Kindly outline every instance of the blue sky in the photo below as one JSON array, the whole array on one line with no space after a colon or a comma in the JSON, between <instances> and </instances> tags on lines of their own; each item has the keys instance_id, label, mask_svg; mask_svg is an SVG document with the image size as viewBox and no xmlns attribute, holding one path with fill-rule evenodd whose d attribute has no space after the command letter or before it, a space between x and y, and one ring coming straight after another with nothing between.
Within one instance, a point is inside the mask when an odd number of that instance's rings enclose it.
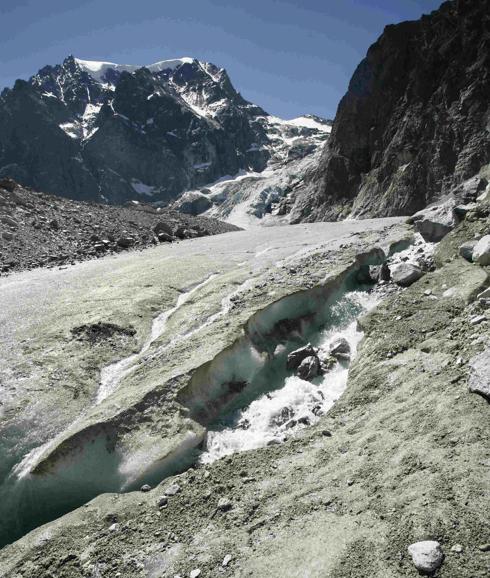
<instances>
[{"instance_id":1,"label":"blue sky","mask_svg":"<svg viewBox=\"0 0 490 578\"><path fill-rule=\"evenodd\" d=\"M307 112L333 118L339 100L345 92L350 76L370 45L380 34L386 24L417 18L440 6L440 0L173 0L41 0L0 0L0 87L11 86L16 78L28 78L44 65L60 63L68 53L84 59L103 60L129 64L149 64L155 61L184 56L191 56L214 63L227 69L236 88L248 99L264 107L269 112L288 119Z\"/></svg>"}]
</instances>

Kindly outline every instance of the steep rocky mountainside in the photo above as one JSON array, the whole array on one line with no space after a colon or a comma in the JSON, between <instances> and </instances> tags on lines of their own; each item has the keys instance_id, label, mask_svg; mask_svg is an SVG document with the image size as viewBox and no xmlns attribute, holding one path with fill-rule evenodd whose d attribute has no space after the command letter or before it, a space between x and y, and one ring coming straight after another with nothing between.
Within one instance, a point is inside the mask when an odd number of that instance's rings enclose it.
<instances>
[{"instance_id":1,"label":"steep rocky mountainside","mask_svg":"<svg viewBox=\"0 0 490 578\"><path fill-rule=\"evenodd\" d=\"M0 184L0 274L34 267L72 264L78 261L123 251L132 248L140 249L163 242L174 242L182 239L222 233L239 229L234 226L209 218L184 215L174 211L159 209L133 201L125 207L119 207L73 201L56 196L40 193L23 187L8 179L1 179Z\"/></svg>"},{"instance_id":2,"label":"steep rocky mountainside","mask_svg":"<svg viewBox=\"0 0 490 578\"><path fill-rule=\"evenodd\" d=\"M355 71L346 94L340 102L331 134L317 170L297 197L291 221L333 220L348 216L359 217L411 214L441 196L457 191L458 185L478 172L481 166L490 160L489 108L490 80L490 14L487 0L456 0L442 4L440 9L419 20L386 27L384 32Z\"/></svg>"},{"instance_id":3,"label":"steep rocky mountainside","mask_svg":"<svg viewBox=\"0 0 490 578\"><path fill-rule=\"evenodd\" d=\"M235 175L242 171L262 171L269 161L286 156L294 141L314 139L324 133L322 125L304 117L286 122L269 115L259 107L246 101L233 87L226 71L213 65L190 58L159 62L145 67L79 60L70 56L60 65L44 67L28 81L18 80L12 89L5 89L0 98L0 177L10 177L26 186L75 199L119 203L132 199L167 202L186 190L199 188L226 175ZM310 154L306 148L302 154Z\"/></svg>"}]
</instances>

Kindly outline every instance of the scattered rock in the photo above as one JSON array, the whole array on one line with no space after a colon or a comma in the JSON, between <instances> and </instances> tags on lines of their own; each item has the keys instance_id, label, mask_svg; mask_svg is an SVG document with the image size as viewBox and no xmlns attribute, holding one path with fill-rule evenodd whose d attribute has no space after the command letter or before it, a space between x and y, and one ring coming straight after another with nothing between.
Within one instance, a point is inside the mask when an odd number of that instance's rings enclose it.
<instances>
[{"instance_id":1,"label":"scattered rock","mask_svg":"<svg viewBox=\"0 0 490 578\"><path fill-rule=\"evenodd\" d=\"M486 543L478 546L479 550L485 552L486 552L490 551L490 543Z\"/></svg>"},{"instance_id":2,"label":"scattered rock","mask_svg":"<svg viewBox=\"0 0 490 578\"><path fill-rule=\"evenodd\" d=\"M76 339L85 340L93 344L106 341L117 337L122 338L132 337L136 334L136 330L132 327L122 327L116 324L99 321L99 322L91 324L86 324L75 327L70 331Z\"/></svg>"},{"instance_id":3,"label":"scattered rock","mask_svg":"<svg viewBox=\"0 0 490 578\"><path fill-rule=\"evenodd\" d=\"M320 363L318 357L315 355L304 358L298 367L296 372L299 377L304 380L310 381L319 375L320 369Z\"/></svg>"},{"instance_id":4,"label":"scattered rock","mask_svg":"<svg viewBox=\"0 0 490 578\"><path fill-rule=\"evenodd\" d=\"M414 214L410 219L417 231L421 234L425 241L432 242L438 242L448 233L452 230L456 223L454 215L454 209L455 203L452 199L448 201L430 206Z\"/></svg>"},{"instance_id":5,"label":"scattered rock","mask_svg":"<svg viewBox=\"0 0 490 578\"><path fill-rule=\"evenodd\" d=\"M317 356L317 352L315 348L309 343L305 346L290 353L287 358L287 370L296 370L305 358L313 356Z\"/></svg>"},{"instance_id":6,"label":"scattered rock","mask_svg":"<svg viewBox=\"0 0 490 578\"><path fill-rule=\"evenodd\" d=\"M472 240L464 243L459 247L459 254L465 259L470 262L472 262L473 251L475 246L477 242L476 240Z\"/></svg>"},{"instance_id":7,"label":"scattered rock","mask_svg":"<svg viewBox=\"0 0 490 578\"><path fill-rule=\"evenodd\" d=\"M159 242L171 242L175 239L172 236L164 232L162 232L157 235L157 237Z\"/></svg>"},{"instance_id":8,"label":"scattered rock","mask_svg":"<svg viewBox=\"0 0 490 578\"><path fill-rule=\"evenodd\" d=\"M190 572L189 577L192 578L196 578L201 575L201 570L199 569L194 569Z\"/></svg>"},{"instance_id":9,"label":"scattered rock","mask_svg":"<svg viewBox=\"0 0 490 578\"><path fill-rule=\"evenodd\" d=\"M152 489L150 485L146 484L145 484L141 486L140 491L144 492L148 492Z\"/></svg>"},{"instance_id":10,"label":"scattered rock","mask_svg":"<svg viewBox=\"0 0 490 578\"><path fill-rule=\"evenodd\" d=\"M473 262L477 263L484 266L490 265L490 235L486 235L478 241L474 247L472 256Z\"/></svg>"},{"instance_id":11,"label":"scattered rock","mask_svg":"<svg viewBox=\"0 0 490 578\"><path fill-rule=\"evenodd\" d=\"M141 204L130 203L126 206L89 204L61 197L35 192L10 180L0 179L0 274L7 274L13 271L96 258L108 253L147 247L162 242L174 241L173 230L179 227L186 231L185 238L208 235L237 230L237 227L210 218L185 215L169 209L159 209Z\"/></svg>"},{"instance_id":12,"label":"scattered rock","mask_svg":"<svg viewBox=\"0 0 490 578\"><path fill-rule=\"evenodd\" d=\"M228 565L232 559L232 556L228 554L224 557L224 558L222 562L222 566L224 567L228 566Z\"/></svg>"},{"instance_id":13,"label":"scattered rock","mask_svg":"<svg viewBox=\"0 0 490 578\"><path fill-rule=\"evenodd\" d=\"M423 271L417 266L411 263L405 262L404 263L400 263L393 266L390 269L392 279L397 285L404 286L408 286L412 284L424 275Z\"/></svg>"},{"instance_id":14,"label":"scattered rock","mask_svg":"<svg viewBox=\"0 0 490 578\"><path fill-rule=\"evenodd\" d=\"M451 547L451 552L458 553L458 554L463 552L463 546L460 544L456 544Z\"/></svg>"},{"instance_id":15,"label":"scattered rock","mask_svg":"<svg viewBox=\"0 0 490 578\"><path fill-rule=\"evenodd\" d=\"M1 219L1 221L3 224L16 229L19 225L17 221L8 215L4 215Z\"/></svg>"},{"instance_id":16,"label":"scattered rock","mask_svg":"<svg viewBox=\"0 0 490 578\"><path fill-rule=\"evenodd\" d=\"M472 317L470 320L470 324L473 325L477 325L483 322L487 319L485 315L479 315Z\"/></svg>"},{"instance_id":17,"label":"scattered rock","mask_svg":"<svg viewBox=\"0 0 490 578\"><path fill-rule=\"evenodd\" d=\"M173 233L173 230L170 224L166 223L162 221L158 221L156 225L153 227L153 231L157 236L162 233L163 233L171 237L172 237Z\"/></svg>"},{"instance_id":18,"label":"scattered rock","mask_svg":"<svg viewBox=\"0 0 490 578\"><path fill-rule=\"evenodd\" d=\"M422 541L412 544L408 547L408 551L412 558L414 564L417 570L426 574L430 574L436 571L441 565L444 559L444 555L440 545L437 541Z\"/></svg>"},{"instance_id":19,"label":"scattered rock","mask_svg":"<svg viewBox=\"0 0 490 578\"><path fill-rule=\"evenodd\" d=\"M469 391L479 394L486 398L490 403L490 348L486 348L483 352L472 358L469 363L470 369L469 381L468 382Z\"/></svg>"},{"instance_id":20,"label":"scattered rock","mask_svg":"<svg viewBox=\"0 0 490 578\"><path fill-rule=\"evenodd\" d=\"M122 236L117 239L117 244L119 247L126 248L133 246L134 242L135 241L133 237L126 236Z\"/></svg>"}]
</instances>

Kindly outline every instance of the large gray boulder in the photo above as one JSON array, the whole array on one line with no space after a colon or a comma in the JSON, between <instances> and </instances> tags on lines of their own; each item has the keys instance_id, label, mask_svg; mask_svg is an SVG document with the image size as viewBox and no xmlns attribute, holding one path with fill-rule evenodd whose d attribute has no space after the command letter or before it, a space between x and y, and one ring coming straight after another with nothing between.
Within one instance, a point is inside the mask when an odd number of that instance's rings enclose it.
<instances>
[{"instance_id":1,"label":"large gray boulder","mask_svg":"<svg viewBox=\"0 0 490 578\"><path fill-rule=\"evenodd\" d=\"M490 402L490 348L486 348L483 352L471 359L469 364L471 369L468 383L470 392L478 393L484 397Z\"/></svg>"},{"instance_id":2,"label":"large gray boulder","mask_svg":"<svg viewBox=\"0 0 490 578\"><path fill-rule=\"evenodd\" d=\"M309 357L317 357L317 352L315 348L309 343L307 345L292 352L288 355L287 360L287 370L297 370L303 360Z\"/></svg>"},{"instance_id":3,"label":"large gray boulder","mask_svg":"<svg viewBox=\"0 0 490 578\"><path fill-rule=\"evenodd\" d=\"M351 350L350 346L347 340L343 337L339 337L330 344L329 349L331 355L337 358L345 359L349 359Z\"/></svg>"},{"instance_id":4,"label":"large gray boulder","mask_svg":"<svg viewBox=\"0 0 490 578\"><path fill-rule=\"evenodd\" d=\"M408 286L412 284L420 278L424 274L422 270L417 266L411 263L407 263L403 262L395 265L390 268L391 276L392 280L397 284L401 286Z\"/></svg>"},{"instance_id":5,"label":"large gray boulder","mask_svg":"<svg viewBox=\"0 0 490 578\"><path fill-rule=\"evenodd\" d=\"M427 540L414 543L408 547L408 551L417 570L425 574L432 574L440 567L444 559L444 555L441 547L438 541Z\"/></svg>"},{"instance_id":6,"label":"large gray boulder","mask_svg":"<svg viewBox=\"0 0 490 578\"><path fill-rule=\"evenodd\" d=\"M484 235L476 244L473 250L472 256L473 262L486 266L486 265L490 265L490 235Z\"/></svg>"},{"instance_id":7,"label":"large gray boulder","mask_svg":"<svg viewBox=\"0 0 490 578\"><path fill-rule=\"evenodd\" d=\"M410 219L417 231L421 234L425 241L432 242L439 242L446 234L452 230L456 223L454 212L455 203L452 199L444 202L432 205L414 214Z\"/></svg>"},{"instance_id":8,"label":"large gray boulder","mask_svg":"<svg viewBox=\"0 0 490 578\"><path fill-rule=\"evenodd\" d=\"M304 380L310 381L319 375L320 371L320 362L318 357L316 355L305 358L300 364L297 369L297 376Z\"/></svg>"}]
</instances>

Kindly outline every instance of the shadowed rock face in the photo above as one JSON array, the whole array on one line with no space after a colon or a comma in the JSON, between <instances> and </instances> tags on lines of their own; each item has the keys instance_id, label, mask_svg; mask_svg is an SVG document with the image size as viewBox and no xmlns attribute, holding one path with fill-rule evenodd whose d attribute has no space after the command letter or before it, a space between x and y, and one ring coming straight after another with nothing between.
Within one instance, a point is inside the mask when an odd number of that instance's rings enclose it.
<instances>
[{"instance_id":1,"label":"shadowed rock face","mask_svg":"<svg viewBox=\"0 0 490 578\"><path fill-rule=\"evenodd\" d=\"M355 71L346 94L339 105L331 136L325 148L318 168L297 200L293 213L293 222L338 219L350 213L358 217L410 214L422 208L440 195L448 193L458 184L474 175L490 158L488 95L490 91L490 44L488 3L484 0L460 0L444 3L437 11L416 21L388 26Z\"/></svg>"}]
</instances>

